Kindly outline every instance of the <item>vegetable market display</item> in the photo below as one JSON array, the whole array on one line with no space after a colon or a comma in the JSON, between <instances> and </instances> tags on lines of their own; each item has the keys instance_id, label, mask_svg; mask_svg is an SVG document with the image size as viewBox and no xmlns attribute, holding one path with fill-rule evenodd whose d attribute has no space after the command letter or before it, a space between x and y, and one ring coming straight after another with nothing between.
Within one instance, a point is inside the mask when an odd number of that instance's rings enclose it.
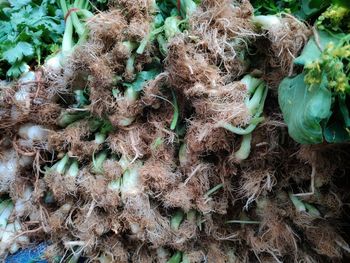
<instances>
[{"instance_id":1,"label":"vegetable market display","mask_svg":"<svg viewBox=\"0 0 350 263\"><path fill-rule=\"evenodd\" d=\"M349 205L350 201L349 163L350 119L349 111L350 77L350 7L347 1L288 0L95 0L2 0L0 5L0 258L6 262L162 262L172 263L205 262L346 262L350 257Z\"/></svg>"}]
</instances>

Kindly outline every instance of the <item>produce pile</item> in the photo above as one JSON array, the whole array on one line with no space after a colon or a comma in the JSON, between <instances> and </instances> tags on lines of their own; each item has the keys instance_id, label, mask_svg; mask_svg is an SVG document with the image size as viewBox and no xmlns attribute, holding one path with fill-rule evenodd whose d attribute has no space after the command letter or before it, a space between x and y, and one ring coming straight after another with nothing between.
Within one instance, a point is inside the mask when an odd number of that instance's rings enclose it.
<instances>
[{"instance_id":1,"label":"produce pile","mask_svg":"<svg viewBox=\"0 0 350 263\"><path fill-rule=\"evenodd\" d=\"M326 2L317 0L288 1L254 0L73 0L0 0L0 165L0 258L4 259L21 250L40 243L41 258L53 262L165 262L169 263L210 262L343 262L350 257L349 205L350 201L349 163L350 119L350 7L347 1Z\"/></svg>"}]
</instances>

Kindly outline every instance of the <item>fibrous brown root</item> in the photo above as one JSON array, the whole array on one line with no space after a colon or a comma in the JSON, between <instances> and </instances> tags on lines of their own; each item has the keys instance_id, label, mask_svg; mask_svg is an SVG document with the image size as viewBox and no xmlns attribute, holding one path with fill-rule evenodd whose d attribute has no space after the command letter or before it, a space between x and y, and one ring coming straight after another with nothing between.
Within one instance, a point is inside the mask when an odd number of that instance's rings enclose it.
<instances>
[{"instance_id":1,"label":"fibrous brown root","mask_svg":"<svg viewBox=\"0 0 350 263\"><path fill-rule=\"evenodd\" d=\"M220 78L218 68L207 61L205 55L196 52L194 45L186 42L189 40L185 40L183 36L179 36L172 39L168 47L168 54L165 63L167 71L169 75L169 80L172 86L180 91L184 91L196 83L200 83L206 86L215 86Z\"/></svg>"},{"instance_id":2,"label":"fibrous brown root","mask_svg":"<svg viewBox=\"0 0 350 263\"><path fill-rule=\"evenodd\" d=\"M246 199L245 209L247 209L255 200L259 198L260 195L266 195L272 188L277 182L275 177L273 171L267 170L244 170L240 176L240 185L238 189L237 189L239 197Z\"/></svg>"},{"instance_id":3,"label":"fibrous brown root","mask_svg":"<svg viewBox=\"0 0 350 263\"><path fill-rule=\"evenodd\" d=\"M243 74L247 67L244 56L248 43L252 41L257 35L254 31L254 27L251 21L253 13L253 8L248 1L245 0L240 3L233 3L229 0L222 1L212 0L202 1L200 6L190 19L190 28L189 32L200 38L196 45L196 50L201 50L207 57L212 65L220 66L229 79L234 79Z\"/></svg>"},{"instance_id":4,"label":"fibrous brown root","mask_svg":"<svg viewBox=\"0 0 350 263\"><path fill-rule=\"evenodd\" d=\"M265 77L272 88L276 88L280 82L284 77L289 76L293 73L293 61L298 55L308 40L312 32L305 24L291 15L287 14L281 19L281 25L269 29L266 36L269 41L268 46L268 51L269 53L267 63L268 66ZM266 53L266 49L262 52Z\"/></svg>"}]
</instances>

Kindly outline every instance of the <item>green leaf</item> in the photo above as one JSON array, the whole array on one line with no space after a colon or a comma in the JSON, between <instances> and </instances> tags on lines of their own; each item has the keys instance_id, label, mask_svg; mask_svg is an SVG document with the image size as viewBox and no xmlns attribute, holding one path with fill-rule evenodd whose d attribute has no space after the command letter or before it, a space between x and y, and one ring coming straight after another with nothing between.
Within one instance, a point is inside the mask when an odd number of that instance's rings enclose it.
<instances>
[{"instance_id":1,"label":"green leaf","mask_svg":"<svg viewBox=\"0 0 350 263\"><path fill-rule=\"evenodd\" d=\"M21 68L19 65L23 66L22 61L32 65L40 64L40 60L51 54L50 49L54 42L59 45L64 31L64 24L62 12L59 8L55 0L42 0L38 1L26 0L9 0L9 4L0 11L0 58L11 65L5 65L5 73L8 67L12 67L10 72L6 75L11 76L17 75Z\"/></svg>"},{"instance_id":2,"label":"green leaf","mask_svg":"<svg viewBox=\"0 0 350 263\"><path fill-rule=\"evenodd\" d=\"M327 81L324 75L322 81L319 86L308 87L304 82L305 73L302 73L293 78L285 78L281 83L278 90L278 98L280 107L285 121L288 126L289 135L296 141L302 144L314 144L323 142L322 127L321 123L329 118L332 112L331 113L332 94L327 88Z\"/></svg>"},{"instance_id":3,"label":"green leaf","mask_svg":"<svg viewBox=\"0 0 350 263\"><path fill-rule=\"evenodd\" d=\"M23 73L27 72L29 70L29 66L24 62L16 62L18 63L14 63L7 72L7 76L11 78L18 78Z\"/></svg>"},{"instance_id":4,"label":"green leaf","mask_svg":"<svg viewBox=\"0 0 350 263\"><path fill-rule=\"evenodd\" d=\"M307 16L311 16L311 15L315 14L321 10L325 5L326 4L324 0L302 0L302 6L301 4L302 10Z\"/></svg>"},{"instance_id":5,"label":"green leaf","mask_svg":"<svg viewBox=\"0 0 350 263\"><path fill-rule=\"evenodd\" d=\"M324 131L324 136L327 142L332 143L341 143L350 141L350 122L348 106L346 102L346 94L340 94L336 97L336 101L334 104L334 113L326 124Z\"/></svg>"},{"instance_id":6,"label":"green leaf","mask_svg":"<svg viewBox=\"0 0 350 263\"><path fill-rule=\"evenodd\" d=\"M3 53L3 58L11 64L13 64L18 61L20 61L26 56L32 56L34 53L34 49L32 45L26 42L19 42L13 47L7 50Z\"/></svg>"},{"instance_id":7,"label":"green leaf","mask_svg":"<svg viewBox=\"0 0 350 263\"><path fill-rule=\"evenodd\" d=\"M134 91L138 92L142 90L148 81L149 81L155 78L160 72L158 69L151 69L153 70L146 71L142 71L137 74L136 80L132 83L123 83L124 86L128 87L132 87Z\"/></svg>"},{"instance_id":8,"label":"green leaf","mask_svg":"<svg viewBox=\"0 0 350 263\"><path fill-rule=\"evenodd\" d=\"M325 127L324 132L325 140L330 143L341 143L350 141L350 135L349 130L346 129L338 120L334 120L332 119L327 125L327 127Z\"/></svg>"},{"instance_id":9,"label":"green leaf","mask_svg":"<svg viewBox=\"0 0 350 263\"><path fill-rule=\"evenodd\" d=\"M319 58L322 52L316 42L314 37L313 35L305 46L300 56L295 59L294 63L298 65L305 65L309 62L311 62ZM319 40L319 44L323 50L326 46L326 45L332 42L335 44L339 43L339 42L343 36L342 34L331 35L328 33L324 31L318 31Z\"/></svg>"},{"instance_id":10,"label":"green leaf","mask_svg":"<svg viewBox=\"0 0 350 263\"><path fill-rule=\"evenodd\" d=\"M18 9L29 4L32 0L8 0L8 1L13 8Z\"/></svg>"},{"instance_id":11,"label":"green leaf","mask_svg":"<svg viewBox=\"0 0 350 263\"><path fill-rule=\"evenodd\" d=\"M182 256L182 252L177 251L167 262L168 263L180 263L181 261Z\"/></svg>"}]
</instances>

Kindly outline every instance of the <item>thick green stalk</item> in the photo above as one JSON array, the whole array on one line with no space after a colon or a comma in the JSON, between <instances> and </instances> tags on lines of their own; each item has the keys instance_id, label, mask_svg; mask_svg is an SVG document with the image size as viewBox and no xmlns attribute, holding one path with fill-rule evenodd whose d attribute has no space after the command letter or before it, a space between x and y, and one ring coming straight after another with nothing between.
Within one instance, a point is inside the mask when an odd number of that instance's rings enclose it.
<instances>
[{"instance_id":1,"label":"thick green stalk","mask_svg":"<svg viewBox=\"0 0 350 263\"><path fill-rule=\"evenodd\" d=\"M167 262L168 263L180 263L181 261L182 256L182 252L177 251Z\"/></svg>"},{"instance_id":2,"label":"thick green stalk","mask_svg":"<svg viewBox=\"0 0 350 263\"><path fill-rule=\"evenodd\" d=\"M9 199L7 200L2 200L0 204L0 215L1 215L3 211L4 211L7 206L10 201L11 203L11 200Z\"/></svg>"},{"instance_id":3,"label":"thick green stalk","mask_svg":"<svg viewBox=\"0 0 350 263\"><path fill-rule=\"evenodd\" d=\"M71 112L73 113L66 112L62 112L57 121L57 124L61 127L65 127L72 123L85 117L89 115L89 112L87 111L80 111L76 112Z\"/></svg>"},{"instance_id":4,"label":"thick green stalk","mask_svg":"<svg viewBox=\"0 0 350 263\"><path fill-rule=\"evenodd\" d=\"M124 94L125 98L130 104L136 102L139 96L140 91L135 91L135 89L131 86L126 89Z\"/></svg>"},{"instance_id":5,"label":"thick green stalk","mask_svg":"<svg viewBox=\"0 0 350 263\"><path fill-rule=\"evenodd\" d=\"M170 223L171 229L174 230L178 230L180 225L182 222L184 218L184 212L180 209L178 209L172 217Z\"/></svg>"},{"instance_id":6,"label":"thick green stalk","mask_svg":"<svg viewBox=\"0 0 350 263\"><path fill-rule=\"evenodd\" d=\"M119 164L122 168L123 172L127 169L128 169L129 165L130 165L130 161L123 155L118 162Z\"/></svg>"},{"instance_id":7,"label":"thick green stalk","mask_svg":"<svg viewBox=\"0 0 350 263\"><path fill-rule=\"evenodd\" d=\"M59 0L60 4L60 6L62 10L64 16L67 15L68 11L68 9L67 4L65 0Z\"/></svg>"},{"instance_id":8,"label":"thick green stalk","mask_svg":"<svg viewBox=\"0 0 350 263\"><path fill-rule=\"evenodd\" d=\"M85 28L84 26L79 19L77 14L76 11L72 11L70 14L71 18L72 18L72 22L76 32L79 36L80 37L84 34ZM83 8L82 3L83 5L82 1L78 0L75 0L73 5L72 8L77 8L78 10Z\"/></svg>"},{"instance_id":9,"label":"thick green stalk","mask_svg":"<svg viewBox=\"0 0 350 263\"><path fill-rule=\"evenodd\" d=\"M72 177L73 177L73 178L78 176L79 171L79 167L78 162L77 160L73 160L73 161L70 166L66 174L68 175L66 176Z\"/></svg>"},{"instance_id":10,"label":"thick green stalk","mask_svg":"<svg viewBox=\"0 0 350 263\"><path fill-rule=\"evenodd\" d=\"M252 133L252 131L256 128L258 124L264 120L263 116L258 118L255 118L255 119L254 123L249 124L246 128L242 128L234 126L231 124L223 122L219 123L218 126L226 129L229 131L238 135L246 135Z\"/></svg>"},{"instance_id":11,"label":"thick green stalk","mask_svg":"<svg viewBox=\"0 0 350 263\"><path fill-rule=\"evenodd\" d=\"M67 55L69 55L74 45L73 38L73 24L72 19L70 15L68 15L68 16L66 19L65 30L62 41L62 47L63 61L61 61L61 64L63 64L65 59ZM68 11L68 8L66 3L65 0L60 0L62 10L63 10L64 15L67 15Z\"/></svg>"},{"instance_id":12,"label":"thick green stalk","mask_svg":"<svg viewBox=\"0 0 350 263\"><path fill-rule=\"evenodd\" d=\"M68 154L65 154L65 155L62 159L57 162L52 166L51 170L53 170L59 174L64 174L66 170L69 160L69 158Z\"/></svg>"},{"instance_id":13,"label":"thick green stalk","mask_svg":"<svg viewBox=\"0 0 350 263\"><path fill-rule=\"evenodd\" d=\"M307 213L315 217L320 217L321 215L321 214L317 208L312 205L308 203L304 203L305 206L307 210Z\"/></svg>"},{"instance_id":14,"label":"thick green stalk","mask_svg":"<svg viewBox=\"0 0 350 263\"><path fill-rule=\"evenodd\" d=\"M142 54L144 51L148 43L148 42L153 41L154 38L165 29L164 28L163 26L160 27L155 29L151 29L151 31L141 42L139 46L136 51L137 54Z\"/></svg>"},{"instance_id":15,"label":"thick green stalk","mask_svg":"<svg viewBox=\"0 0 350 263\"><path fill-rule=\"evenodd\" d=\"M88 98L86 98L84 90L76 90L74 91L75 97L75 99L77 102L76 106L79 107L85 106L89 104L89 102Z\"/></svg>"},{"instance_id":16,"label":"thick green stalk","mask_svg":"<svg viewBox=\"0 0 350 263\"><path fill-rule=\"evenodd\" d=\"M93 164L92 171L97 174L103 174L103 164L105 161L107 157L107 152L103 151L98 154L96 158L95 158L93 154Z\"/></svg>"},{"instance_id":17,"label":"thick green stalk","mask_svg":"<svg viewBox=\"0 0 350 263\"><path fill-rule=\"evenodd\" d=\"M5 205L6 205L2 212L0 216L0 238L3 235L3 231L6 227L8 222L8 220L14 208L14 206L11 200L10 200L8 201L7 201Z\"/></svg>"},{"instance_id":18,"label":"thick green stalk","mask_svg":"<svg viewBox=\"0 0 350 263\"><path fill-rule=\"evenodd\" d=\"M119 178L116 180L111 181L108 185L108 188L113 191L120 191L122 183L122 178Z\"/></svg>"},{"instance_id":19,"label":"thick green stalk","mask_svg":"<svg viewBox=\"0 0 350 263\"><path fill-rule=\"evenodd\" d=\"M246 75L239 81L246 85L247 90L248 94L253 94L258 86L263 83L263 80L256 78L255 78L248 74L249 75Z\"/></svg>"},{"instance_id":20,"label":"thick green stalk","mask_svg":"<svg viewBox=\"0 0 350 263\"><path fill-rule=\"evenodd\" d=\"M105 142L107 135L104 133L97 132L99 133L95 133L95 140L94 140L96 144L100 145L101 144Z\"/></svg>"},{"instance_id":21,"label":"thick green stalk","mask_svg":"<svg viewBox=\"0 0 350 263\"><path fill-rule=\"evenodd\" d=\"M136 162L130 167L125 171L122 177L122 181L121 190L122 198L125 198L129 196L134 196L139 194L140 192L140 178L139 169L141 165L141 162Z\"/></svg>"},{"instance_id":22,"label":"thick green stalk","mask_svg":"<svg viewBox=\"0 0 350 263\"><path fill-rule=\"evenodd\" d=\"M289 193L289 196L293 204L298 212L304 212L306 211L306 207L305 207L304 203L291 193Z\"/></svg>"},{"instance_id":23,"label":"thick green stalk","mask_svg":"<svg viewBox=\"0 0 350 263\"><path fill-rule=\"evenodd\" d=\"M250 100L246 102L246 105L250 113L254 116L259 108L260 104L264 102L262 101L264 97L265 86L264 84L260 84L253 94L252 98L248 99Z\"/></svg>"},{"instance_id":24,"label":"thick green stalk","mask_svg":"<svg viewBox=\"0 0 350 263\"><path fill-rule=\"evenodd\" d=\"M241 143L241 145L238 151L235 152L235 156L236 160L241 161L247 159L250 153L251 147L252 134L250 133L251 134L243 135L243 139Z\"/></svg>"}]
</instances>

